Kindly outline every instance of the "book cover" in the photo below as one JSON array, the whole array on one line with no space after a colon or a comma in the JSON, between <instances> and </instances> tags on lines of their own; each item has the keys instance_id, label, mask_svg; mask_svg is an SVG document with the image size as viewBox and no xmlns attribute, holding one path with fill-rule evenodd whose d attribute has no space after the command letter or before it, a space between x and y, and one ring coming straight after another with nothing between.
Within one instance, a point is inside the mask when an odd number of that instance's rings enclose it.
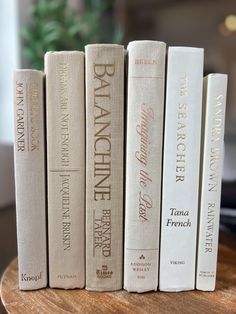
<instances>
[{"instance_id":1,"label":"book cover","mask_svg":"<svg viewBox=\"0 0 236 314\"><path fill-rule=\"evenodd\" d=\"M124 49L122 45L103 44L97 45L89 45L85 46L86 68L86 184L86 286L87 290L108 291L122 289L123 253L123 186L124 112Z\"/></svg>"},{"instance_id":2,"label":"book cover","mask_svg":"<svg viewBox=\"0 0 236 314\"><path fill-rule=\"evenodd\" d=\"M47 283L47 257L46 234L46 196L45 187L46 183L45 178L45 134L44 115L45 111L44 106L44 76L41 71L33 70L16 70L14 74L14 128L15 132L14 149L15 184L16 204L17 226L18 259L19 279L19 288L23 290L32 290L46 287Z\"/></svg>"},{"instance_id":3,"label":"book cover","mask_svg":"<svg viewBox=\"0 0 236 314\"><path fill-rule=\"evenodd\" d=\"M227 84L227 75L223 74L210 74L204 78L203 92L203 121L202 144L201 185L200 183L199 225L198 248L196 280L196 288L200 290L211 291L215 290L216 279L217 257L220 210L221 190L222 167L223 161L223 148L225 115Z\"/></svg>"},{"instance_id":4,"label":"book cover","mask_svg":"<svg viewBox=\"0 0 236 314\"><path fill-rule=\"evenodd\" d=\"M151 290L157 290L158 282L159 250L159 238L161 195L162 161L163 123L164 105L165 66L166 48L166 43L155 41L135 41L128 44L128 75L127 132L126 155L126 186L125 209L125 239L124 262L124 288L129 291L139 292L143 292Z\"/></svg>"},{"instance_id":5,"label":"book cover","mask_svg":"<svg viewBox=\"0 0 236 314\"><path fill-rule=\"evenodd\" d=\"M168 53L166 100L165 125L164 145L162 201L161 235L159 285L160 291L177 291L194 289L195 283L196 248L197 230L198 204L201 128L202 98L203 68L203 49L199 48L183 47L170 47Z\"/></svg>"},{"instance_id":6,"label":"book cover","mask_svg":"<svg viewBox=\"0 0 236 314\"><path fill-rule=\"evenodd\" d=\"M48 52L45 56L46 88L47 128L48 196L48 231L49 253L49 287L70 289L75 288L83 288L85 281L85 237L84 233L85 205L85 117L84 90L84 53L76 51L70 51L66 52Z\"/></svg>"}]
</instances>

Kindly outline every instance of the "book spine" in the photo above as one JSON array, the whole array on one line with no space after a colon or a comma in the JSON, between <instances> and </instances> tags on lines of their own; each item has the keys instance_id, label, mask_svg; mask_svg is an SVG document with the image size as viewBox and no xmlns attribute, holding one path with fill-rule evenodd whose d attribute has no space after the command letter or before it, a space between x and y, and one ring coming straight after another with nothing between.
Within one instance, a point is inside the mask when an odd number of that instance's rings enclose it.
<instances>
[{"instance_id":1,"label":"book spine","mask_svg":"<svg viewBox=\"0 0 236 314\"><path fill-rule=\"evenodd\" d=\"M14 74L14 123L15 135L14 148L15 182L16 203L17 225L18 258L19 274L19 288L23 290L32 290L46 287L47 283L47 259L46 236L46 222L45 173L45 148L44 105L43 73L35 70L17 70Z\"/></svg>"},{"instance_id":2,"label":"book spine","mask_svg":"<svg viewBox=\"0 0 236 314\"><path fill-rule=\"evenodd\" d=\"M163 125L164 101L165 67L166 44L162 42L152 41L134 41L129 44L128 49L128 101L126 159L126 190L125 213L125 236L124 271L124 288L129 291L138 292L143 292L151 290L157 290L158 282L159 244L160 213L161 193Z\"/></svg>"},{"instance_id":3,"label":"book spine","mask_svg":"<svg viewBox=\"0 0 236 314\"><path fill-rule=\"evenodd\" d=\"M161 227L160 280L159 287L161 291L173 291L190 290L194 289L195 285L196 244L197 228L198 198L199 179L200 157L201 125L202 91L203 71L203 49L199 48L183 47L170 47L168 55L166 101L165 127L164 146L163 176L162 212Z\"/></svg>"},{"instance_id":4,"label":"book spine","mask_svg":"<svg viewBox=\"0 0 236 314\"><path fill-rule=\"evenodd\" d=\"M76 51L69 52L48 52L45 56L46 84L47 132L48 188L48 225L49 247L49 283L50 287L69 289L76 288L83 288L85 283L84 224L84 215L85 207L84 200L85 178L85 126L84 81L84 53Z\"/></svg>"},{"instance_id":5,"label":"book spine","mask_svg":"<svg viewBox=\"0 0 236 314\"><path fill-rule=\"evenodd\" d=\"M88 45L85 47L86 65L86 163L87 167L86 174L86 289L90 290L105 291L117 290L122 288L123 250L123 170L124 102L124 51L123 46L117 45L104 45Z\"/></svg>"},{"instance_id":6,"label":"book spine","mask_svg":"<svg viewBox=\"0 0 236 314\"><path fill-rule=\"evenodd\" d=\"M199 228L198 249L197 268L196 277L196 288L200 290L211 291L215 290L216 278L218 239L220 211L221 189L222 168L223 160L223 150L224 128L226 100L227 84L227 75L221 74L211 74L204 78L204 98L203 102L204 106L203 123L202 145L203 145L201 172L202 176L201 180L200 197L200 207Z\"/></svg>"}]
</instances>

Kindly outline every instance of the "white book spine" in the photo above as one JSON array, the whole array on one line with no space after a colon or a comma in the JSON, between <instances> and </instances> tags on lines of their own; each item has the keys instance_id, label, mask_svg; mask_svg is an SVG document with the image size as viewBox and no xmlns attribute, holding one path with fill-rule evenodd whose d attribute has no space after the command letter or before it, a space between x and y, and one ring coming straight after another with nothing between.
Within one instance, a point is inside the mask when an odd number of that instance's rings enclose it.
<instances>
[{"instance_id":1,"label":"white book spine","mask_svg":"<svg viewBox=\"0 0 236 314\"><path fill-rule=\"evenodd\" d=\"M46 184L45 179L45 145L44 106L43 73L35 70L17 70L14 74L14 114L15 136L14 146L15 180L16 203L17 225L18 258L19 274L19 288L23 290L32 290L42 288L47 285L47 258L46 235L46 201L45 188Z\"/></svg>"},{"instance_id":2,"label":"white book spine","mask_svg":"<svg viewBox=\"0 0 236 314\"><path fill-rule=\"evenodd\" d=\"M202 164L201 173L202 175L200 189L200 208L199 227L198 250L197 264L196 281L196 288L200 290L211 291L215 290L217 262L218 238L220 211L221 189L222 168L223 160L223 150L224 128L227 85L227 75L223 74L211 74L204 78L204 98L203 102L204 106L203 120L202 149Z\"/></svg>"},{"instance_id":3,"label":"white book spine","mask_svg":"<svg viewBox=\"0 0 236 314\"><path fill-rule=\"evenodd\" d=\"M85 119L84 96L84 53L76 51L68 52L48 52L45 56L46 84L47 130L47 149L48 171L48 227L49 249L49 287L63 288L67 289L84 287L85 280L84 227L84 218L85 170Z\"/></svg>"},{"instance_id":4,"label":"white book spine","mask_svg":"<svg viewBox=\"0 0 236 314\"><path fill-rule=\"evenodd\" d=\"M177 291L194 289L195 283L196 243L197 230L199 175L200 159L201 120L202 96L203 68L203 49L199 48L183 47L170 47L168 54L167 77L166 104L164 145L163 177L162 212L161 227L160 280L159 287L161 291Z\"/></svg>"},{"instance_id":5,"label":"white book spine","mask_svg":"<svg viewBox=\"0 0 236 314\"><path fill-rule=\"evenodd\" d=\"M162 165L162 152L164 97L165 67L166 44L162 42L152 41L134 41L129 44L128 49L128 103L126 167L125 235L124 270L124 288L129 291L142 292L153 290L157 290L158 282L159 240L160 212Z\"/></svg>"}]
</instances>

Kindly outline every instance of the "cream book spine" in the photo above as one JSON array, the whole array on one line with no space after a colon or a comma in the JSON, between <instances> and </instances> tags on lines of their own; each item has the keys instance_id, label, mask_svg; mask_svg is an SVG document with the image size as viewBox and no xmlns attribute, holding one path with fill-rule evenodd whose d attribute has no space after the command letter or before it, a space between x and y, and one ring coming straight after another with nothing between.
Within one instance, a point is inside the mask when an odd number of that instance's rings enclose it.
<instances>
[{"instance_id":1,"label":"cream book spine","mask_svg":"<svg viewBox=\"0 0 236 314\"><path fill-rule=\"evenodd\" d=\"M124 117L124 48L120 45L106 44L94 45L85 46L86 70L86 188L86 290L107 291L118 290L122 288L123 256L123 181Z\"/></svg>"},{"instance_id":2,"label":"cream book spine","mask_svg":"<svg viewBox=\"0 0 236 314\"><path fill-rule=\"evenodd\" d=\"M77 51L70 51L66 52L48 52L45 56L46 88L47 128L48 193L48 228L49 250L49 287L70 289L75 288L83 288L85 283L85 241L84 230L85 208L85 116L84 89L84 53Z\"/></svg>"},{"instance_id":3,"label":"cream book spine","mask_svg":"<svg viewBox=\"0 0 236 314\"><path fill-rule=\"evenodd\" d=\"M168 53L166 103L164 144L163 175L162 213L161 226L161 235L159 287L161 291L175 291L190 290L194 289L195 284L196 245L197 233L198 201L200 158L201 126L202 102L203 64L203 58L204 52L202 48L182 47L170 47Z\"/></svg>"},{"instance_id":4,"label":"cream book spine","mask_svg":"<svg viewBox=\"0 0 236 314\"><path fill-rule=\"evenodd\" d=\"M128 77L127 130L126 157L126 185L125 208L125 238L124 261L124 289L130 292L143 292L157 289L158 284L159 242L160 215L161 197L163 126L164 104L165 68L166 50L166 44L161 41L134 41L129 43L128 48Z\"/></svg>"},{"instance_id":5,"label":"cream book spine","mask_svg":"<svg viewBox=\"0 0 236 314\"><path fill-rule=\"evenodd\" d=\"M223 154L224 129L227 86L227 74L210 74L204 78L204 84L203 88L204 92L203 105L204 105L203 120L202 149L201 181L200 190L200 206L199 229L197 262L196 281L196 288L200 290L211 291L215 290L216 279L218 240L220 209Z\"/></svg>"},{"instance_id":6,"label":"cream book spine","mask_svg":"<svg viewBox=\"0 0 236 314\"><path fill-rule=\"evenodd\" d=\"M32 290L46 287L47 283L47 257L46 234L46 204L45 153L45 133L44 116L45 112L44 105L44 76L41 71L33 70L16 70L14 74L14 123L15 135L14 148L15 182L16 203L17 225L18 258L19 274L19 288L23 290Z\"/></svg>"}]
</instances>

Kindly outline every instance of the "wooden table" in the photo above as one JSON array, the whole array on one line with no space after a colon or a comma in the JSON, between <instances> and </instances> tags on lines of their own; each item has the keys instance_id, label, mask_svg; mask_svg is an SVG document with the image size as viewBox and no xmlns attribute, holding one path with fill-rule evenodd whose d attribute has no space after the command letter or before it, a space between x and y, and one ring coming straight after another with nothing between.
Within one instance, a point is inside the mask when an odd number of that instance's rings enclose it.
<instances>
[{"instance_id":1,"label":"wooden table","mask_svg":"<svg viewBox=\"0 0 236 314\"><path fill-rule=\"evenodd\" d=\"M125 291L109 292L89 292L85 290L74 290L44 289L33 291L18 291L18 284L17 260L14 260L8 267L4 273L1 284L1 293L2 301L8 313L32 314L37 313L43 314L80 313L86 314L87 313L133 313L137 314L146 313L183 313L190 314L199 313L204 314L219 313L223 314L232 313L236 313L236 251L226 246L221 244L219 248L217 287L215 292L210 292L192 291L176 293L152 292L143 294L129 293Z\"/></svg>"}]
</instances>

